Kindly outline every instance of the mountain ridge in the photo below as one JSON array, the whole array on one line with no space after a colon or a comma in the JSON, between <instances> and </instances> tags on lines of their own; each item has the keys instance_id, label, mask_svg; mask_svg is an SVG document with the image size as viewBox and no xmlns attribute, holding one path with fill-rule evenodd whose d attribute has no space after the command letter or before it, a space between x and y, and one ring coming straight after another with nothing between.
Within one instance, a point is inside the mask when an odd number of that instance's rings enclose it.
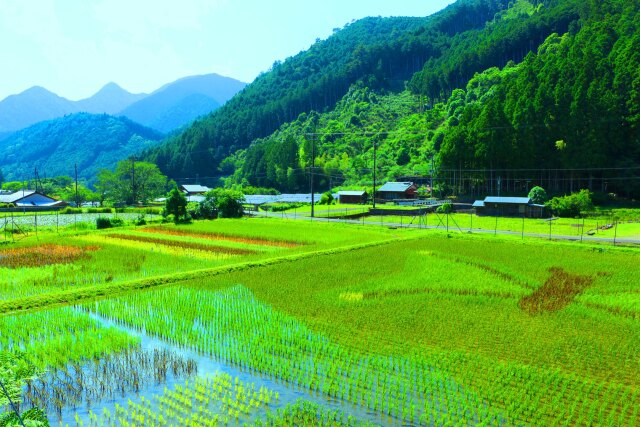
<instances>
[{"instance_id":1,"label":"mountain ridge","mask_svg":"<svg viewBox=\"0 0 640 427\"><path fill-rule=\"evenodd\" d=\"M117 162L157 143L162 139L163 135L156 131L142 126L124 117L116 117L104 114L75 113L64 117L41 122L15 133L0 141L0 167L6 180L22 180L32 176L36 167L42 176L72 175L74 163L78 165L78 176L90 182L95 181L98 171L103 168L112 168Z\"/></svg>"},{"instance_id":2,"label":"mountain ridge","mask_svg":"<svg viewBox=\"0 0 640 427\"><path fill-rule=\"evenodd\" d=\"M164 133L170 132L216 109L246 85L238 80L212 73L203 75L189 76L165 84L150 94L132 94L113 82L108 83L90 97L75 101L60 96L41 86L33 86L20 93L8 96L0 102L0 134L9 134L26 128L36 123L82 112L97 114L124 115L147 126L151 126ZM188 106L185 98L197 94L208 96L211 100L205 103L202 99L193 98L195 102L193 106ZM180 112L180 117L165 118L173 108ZM150 97L147 103L141 102Z\"/></svg>"}]
</instances>

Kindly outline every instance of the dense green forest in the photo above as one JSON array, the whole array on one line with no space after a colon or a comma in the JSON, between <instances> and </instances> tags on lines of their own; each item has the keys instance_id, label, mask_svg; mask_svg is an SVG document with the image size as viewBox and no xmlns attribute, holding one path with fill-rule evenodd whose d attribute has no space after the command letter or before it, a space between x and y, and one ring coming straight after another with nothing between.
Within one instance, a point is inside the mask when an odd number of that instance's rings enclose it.
<instances>
[{"instance_id":1,"label":"dense green forest","mask_svg":"<svg viewBox=\"0 0 640 427\"><path fill-rule=\"evenodd\" d=\"M579 1L575 0L517 1L510 4L487 0L459 2L432 18L388 20L373 18L350 24L323 42L273 68L223 108L149 155L174 177L211 173L217 166L221 174L233 174L227 182L273 187L286 191L307 191L312 152L315 156L317 183L324 188L341 184L371 185L374 143L377 148L376 165L379 180L435 174L438 184L449 194L471 194L520 193L537 183L558 194L583 188L631 196L640 194L637 177L640 173L640 143L638 134L640 79L640 45L637 25L639 0ZM358 44L352 56L337 48L344 39ZM321 80L343 76L338 86L329 84L313 96ZM316 70L302 67L309 57L326 59ZM353 70L354 58L362 58L367 58L351 76L340 71ZM371 42L357 36L366 25L373 34ZM307 77L307 85L298 85ZM226 153L232 154L220 163Z\"/></svg>"},{"instance_id":2,"label":"dense green forest","mask_svg":"<svg viewBox=\"0 0 640 427\"><path fill-rule=\"evenodd\" d=\"M98 171L104 168L111 168L119 161L158 143L162 138L162 134L142 126L124 117L115 117L104 114L98 115L79 113L39 123L16 133L0 141L0 167L4 172L5 180L16 180L33 179L36 167L40 177L65 175L74 176L74 164L78 169L78 176L91 182L95 181Z\"/></svg>"},{"instance_id":3,"label":"dense green forest","mask_svg":"<svg viewBox=\"0 0 640 427\"><path fill-rule=\"evenodd\" d=\"M210 175L225 157L239 149L248 147L254 139L270 135L283 124L294 120L303 112L330 110L348 91L352 84L362 80L370 88L404 87L404 82L421 69L429 58L441 56L449 47L456 33L481 28L498 12L506 7L508 0L462 0L429 18L368 18L350 23L325 40L319 40L309 49L282 62L275 62L269 72L264 73L215 113L197 122L181 134L168 140L163 146L146 154L147 159L158 164L162 170L175 178Z\"/></svg>"}]
</instances>

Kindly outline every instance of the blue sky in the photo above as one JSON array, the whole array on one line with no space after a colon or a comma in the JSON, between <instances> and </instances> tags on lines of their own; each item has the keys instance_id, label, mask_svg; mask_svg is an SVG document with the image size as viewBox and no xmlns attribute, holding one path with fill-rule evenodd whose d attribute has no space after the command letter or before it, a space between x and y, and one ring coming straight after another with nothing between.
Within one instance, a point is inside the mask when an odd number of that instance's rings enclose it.
<instances>
[{"instance_id":1,"label":"blue sky","mask_svg":"<svg viewBox=\"0 0 640 427\"><path fill-rule=\"evenodd\" d=\"M60 95L74 100L90 96L108 82L116 82L130 92L149 92L168 82L187 76L214 72L248 82L252 81L261 71L268 70L274 61L284 59L306 49L318 38L324 39L330 35L333 29L365 16L427 16L451 4L452 0L161 0L0 0L0 49L3 66L0 75L0 99L35 85L43 86Z\"/></svg>"}]
</instances>

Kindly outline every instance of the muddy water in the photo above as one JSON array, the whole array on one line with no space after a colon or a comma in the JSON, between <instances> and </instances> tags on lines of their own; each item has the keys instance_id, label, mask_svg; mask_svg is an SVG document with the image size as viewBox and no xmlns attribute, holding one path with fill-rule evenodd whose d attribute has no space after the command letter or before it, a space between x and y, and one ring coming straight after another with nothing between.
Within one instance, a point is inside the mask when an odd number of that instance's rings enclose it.
<instances>
[{"instance_id":1,"label":"muddy water","mask_svg":"<svg viewBox=\"0 0 640 427\"><path fill-rule=\"evenodd\" d=\"M140 338L142 350L166 349L172 351L187 359L192 359L196 361L198 375L203 376L225 373L237 378L246 383L254 383L257 389L262 386L279 393L279 401L270 403L270 410L276 410L296 401L302 399L316 403L333 410L339 410L358 419L385 426L412 426L407 423L347 402L321 394L253 372L248 371L187 349L169 344L164 341L141 332L92 314L91 317L99 321L105 326L113 326ZM111 413L115 413L115 405L126 406L129 399L138 403L141 396L150 400L154 394L161 394L165 387L172 389L178 384L183 384L184 380L168 375L166 383L146 386L137 392L127 392L119 397L92 403L90 407L84 405L80 407L63 407L61 421L57 414L48 414L52 426L57 424L76 426L76 417L85 422L89 420L89 410L98 415L102 413L103 408L107 408ZM266 409L258 409L251 418L244 421L251 421L266 414Z\"/></svg>"}]
</instances>

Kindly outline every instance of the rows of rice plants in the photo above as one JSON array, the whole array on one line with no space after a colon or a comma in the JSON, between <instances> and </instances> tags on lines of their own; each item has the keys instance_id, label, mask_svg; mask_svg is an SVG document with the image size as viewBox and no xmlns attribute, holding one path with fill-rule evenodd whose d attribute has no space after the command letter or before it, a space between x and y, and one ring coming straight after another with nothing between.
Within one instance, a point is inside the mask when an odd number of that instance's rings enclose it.
<instances>
[{"instance_id":1,"label":"rows of rice plants","mask_svg":"<svg viewBox=\"0 0 640 427\"><path fill-rule=\"evenodd\" d=\"M327 409L315 403L303 400L297 402L289 405L274 412L270 413L265 417L258 420L251 426L256 427L304 426L329 427L366 427L375 425L365 421L361 421L352 416L340 411Z\"/></svg>"},{"instance_id":2,"label":"rows of rice plants","mask_svg":"<svg viewBox=\"0 0 640 427\"><path fill-rule=\"evenodd\" d=\"M278 394L263 387L258 389L252 384L243 382L224 373L219 374L193 378L173 389L165 388L162 394L154 395L150 398L141 397L137 402L130 399L125 407L116 404L114 411L103 409L102 415L90 414L90 420L85 423L77 417L77 425L94 427L111 426L159 426L176 425L188 427L193 426L212 426L234 424L251 420L257 413L268 409L278 402Z\"/></svg>"},{"instance_id":3,"label":"rows of rice plants","mask_svg":"<svg viewBox=\"0 0 640 427\"><path fill-rule=\"evenodd\" d=\"M84 306L85 309L155 335L177 345L186 346L244 368L263 373L292 384L360 405L376 412L411 423L420 421L423 417L442 416L457 417L462 421L497 422L501 417L483 404L474 393L464 389L449 376L416 358L391 357L360 353L333 343L325 337L315 333L296 320L280 313L257 301L246 288L240 286L215 292L180 288L171 288L145 293L131 294L117 299L105 300Z\"/></svg>"},{"instance_id":4,"label":"rows of rice plants","mask_svg":"<svg viewBox=\"0 0 640 427\"><path fill-rule=\"evenodd\" d=\"M139 230L147 233L162 234L172 236L182 236L217 241L224 241L240 243L249 245L264 246L271 246L287 248L295 247L302 244L296 241L280 240L271 240L263 238L244 236L238 236L217 232L196 231L192 229L164 226L162 227L146 227Z\"/></svg>"},{"instance_id":5,"label":"rows of rice plants","mask_svg":"<svg viewBox=\"0 0 640 427\"><path fill-rule=\"evenodd\" d=\"M202 261L213 262L223 262L227 260L238 258L238 255L219 251L214 251L188 248L184 248L171 244L153 244L128 237L124 238L103 234L101 235L91 235L79 236L75 239L88 243L104 245L107 244L115 245L121 248L146 251L155 254L159 254L171 257L194 258Z\"/></svg>"},{"instance_id":6,"label":"rows of rice plants","mask_svg":"<svg viewBox=\"0 0 640 427\"><path fill-rule=\"evenodd\" d=\"M137 345L139 340L114 327L104 327L96 320L84 313L67 307L15 316L0 316L0 349L11 351L22 351L31 362L41 369L52 367L62 367L71 362L87 360L97 358L110 353L123 350Z\"/></svg>"},{"instance_id":7,"label":"rows of rice plants","mask_svg":"<svg viewBox=\"0 0 640 427\"><path fill-rule=\"evenodd\" d=\"M55 414L60 420L63 408L87 406L119 396L123 397L130 393L137 393L149 385L166 383L168 375L176 379L188 377L197 374L197 366L194 360L184 358L166 349L143 350L139 348L128 348L117 353L107 354L100 358L89 361L76 361L45 373L33 380L28 380L21 400L24 406L44 409L50 414Z\"/></svg>"},{"instance_id":8,"label":"rows of rice plants","mask_svg":"<svg viewBox=\"0 0 640 427\"><path fill-rule=\"evenodd\" d=\"M640 327L633 320L591 307L582 300L591 295L619 295L621 304L637 288L638 266L636 252L543 242L535 244L473 237L431 236L427 239L396 243L384 248L370 248L321 260L308 259L295 264L235 273L228 276L188 282L199 288L216 288L242 283L250 287L258 298L324 332L336 342L367 352L415 357L447 374L465 389L475 391L490 407L503 409L505 419L515 423L541 425L567 420L571 422L611 418L616 424L625 425L636 419L640 405L638 390L640 374ZM556 291L547 292L555 275L558 279L589 276L590 285L557 311L530 313L519 307L519 301L542 288L542 296L554 297ZM429 419L438 424L438 414Z\"/></svg>"},{"instance_id":9,"label":"rows of rice plants","mask_svg":"<svg viewBox=\"0 0 640 427\"><path fill-rule=\"evenodd\" d=\"M106 235L107 237L122 240L127 240L158 245L169 246L175 248L180 248L189 250L208 251L233 255L242 255L255 254L256 252L249 249L229 247L206 244L198 242L193 242L152 237L121 233L111 233Z\"/></svg>"}]
</instances>

